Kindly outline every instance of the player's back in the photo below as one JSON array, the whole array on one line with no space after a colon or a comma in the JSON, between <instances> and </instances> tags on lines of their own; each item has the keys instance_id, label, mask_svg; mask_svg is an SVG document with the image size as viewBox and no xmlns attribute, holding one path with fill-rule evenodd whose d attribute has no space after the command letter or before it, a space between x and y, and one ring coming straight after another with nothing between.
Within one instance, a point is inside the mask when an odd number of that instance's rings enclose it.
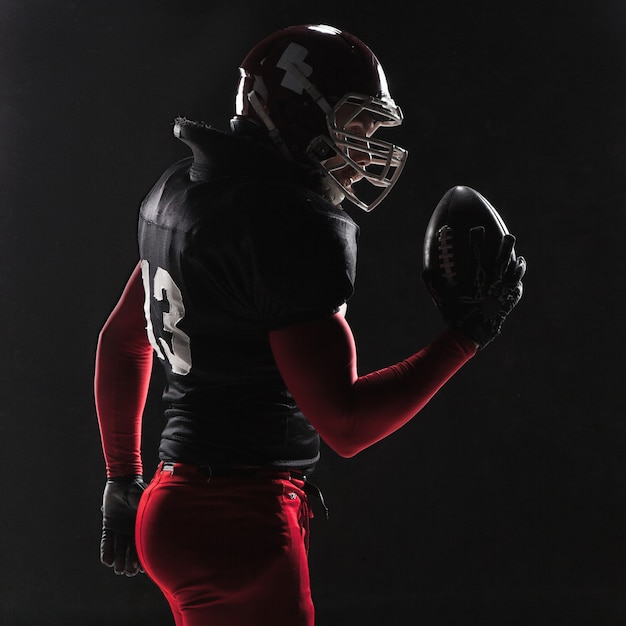
<instances>
[{"instance_id":1,"label":"player's back","mask_svg":"<svg viewBox=\"0 0 626 626\"><path fill-rule=\"evenodd\" d=\"M161 447L161 457L196 462L262 464L313 462L318 453L318 437L292 400L276 368L268 340L268 331L304 317L329 314L351 295L354 267L356 228L351 219L315 193L285 177L268 152L260 160L256 144L226 135L210 136L217 146L206 146L191 159L183 160L167 170L142 203L139 226L139 243L147 301L148 335L166 371L167 387L164 394L167 421ZM284 436L288 429L294 440Z\"/></svg>"}]
</instances>

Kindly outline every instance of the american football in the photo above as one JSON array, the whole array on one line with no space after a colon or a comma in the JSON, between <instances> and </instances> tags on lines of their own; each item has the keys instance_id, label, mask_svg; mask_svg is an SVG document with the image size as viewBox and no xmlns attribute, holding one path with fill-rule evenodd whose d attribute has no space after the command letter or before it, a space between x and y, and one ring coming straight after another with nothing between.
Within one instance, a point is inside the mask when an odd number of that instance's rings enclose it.
<instances>
[{"instance_id":1,"label":"american football","mask_svg":"<svg viewBox=\"0 0 626 626\"><path fill-rule=\"evenodd\" d=\"M448 289L453 289L464 282L471 263L470 244L470 230L475 227L484 227L484 237L481 252L481 264L488 280L490 271L494 266L504 235L509 232L503 220L494 207L478 192L467 186L456 186L447 191L434 210L427 227L424 242L424 272L430 276L430 280ZM511 252L513 261L516 253Z\"/></svg>"}]
</instances>

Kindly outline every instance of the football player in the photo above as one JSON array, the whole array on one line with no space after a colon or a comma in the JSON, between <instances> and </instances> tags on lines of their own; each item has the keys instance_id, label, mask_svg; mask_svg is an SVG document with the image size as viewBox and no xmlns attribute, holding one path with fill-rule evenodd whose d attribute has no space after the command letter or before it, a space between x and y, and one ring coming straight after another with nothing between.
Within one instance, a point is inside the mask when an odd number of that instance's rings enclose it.
<instances>
[{"instance_id":1,"label":"football player","mask_svg":"<svg viewBox=\"0 0 626 626\"><path fill-rule=\"evenodd\" d=\"M243 60L234 116L227 133L187 119L176 119L173 134L191 148L192 156L169 167L141 204L138 231L140 260L100 334L96 356L95 395L107 473L103 502L102 563L129 577L144 570L166 594L177 626L312 626L314 619L307 559L311 486L307 478L320 458L320 437L341 456L350 457L392 433L414 417L455 372L474 356L479 346L468 323L461 330L450 328L404 361L366 375L357 374L354 338L343 313L354 288L358 227L341 206L345 200L368 212L386 197L406 164L406 149L375 137L378 128L400 126L403 115L391 96L382 67L370 48L351 34L323 24L285 28L258 43ZM166 420L159 449L160 463L148 487L144 482L140 449L142 416L154 355L165 371L164 408ZM506 287L512 294L522 280L519 271Z\"/></svg>"}]
</instances>

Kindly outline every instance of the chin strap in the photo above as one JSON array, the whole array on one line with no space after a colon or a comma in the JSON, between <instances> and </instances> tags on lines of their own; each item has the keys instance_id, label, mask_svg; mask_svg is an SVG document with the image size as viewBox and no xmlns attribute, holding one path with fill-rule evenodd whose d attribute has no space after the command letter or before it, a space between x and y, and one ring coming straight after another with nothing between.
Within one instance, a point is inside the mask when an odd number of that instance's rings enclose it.
<instances>
[{"instance_id":1,"label":"chin strap","mask_svg":"<svg viewBox=\"0 0 626 626\"><path fill-rule=\"evenodd\" d=\"M268 130L269 136L270 138L280 151L281 155L289 160L293 160L293 156L287 147L279 131L266 111L266 105L259 95L254 91L250 91L247 97L249 102Z\"/></svg>"},{"instance_id":2,"label":"chin strap","mask_svg":"<svg viewBox=\"0 0 626 626\"><path fill-rule=\"evenodd\" d=\"M317 178L319 182L318 186L320 195L321 195L335 206L339 206L346 196L341 187L338 183L335 183L334 179L320 166L311 171Z\"/></svg>"},{"instance_id":3,"label":"chin strap","mask_svg":"<svg viewBox=\"0 0 626 626\"><path fill-rule=\"evenodd\" d=\"M251 91L248 95L248 101L259 117L267 129L270 138L279 151L282 156L291 162L295 162L293 155L287 147L280 132L267 112L265 104L261 97L255 91ZM320 191L322 195L335 205L339 205L343 200L345 196L337 187L333 180L322 167L315 167L313 171L316 176L319 176L320 182ZM325 99L317 92L327 106ZM310 83L308 84L315 87Z\"/></svg>"}]
</instances>

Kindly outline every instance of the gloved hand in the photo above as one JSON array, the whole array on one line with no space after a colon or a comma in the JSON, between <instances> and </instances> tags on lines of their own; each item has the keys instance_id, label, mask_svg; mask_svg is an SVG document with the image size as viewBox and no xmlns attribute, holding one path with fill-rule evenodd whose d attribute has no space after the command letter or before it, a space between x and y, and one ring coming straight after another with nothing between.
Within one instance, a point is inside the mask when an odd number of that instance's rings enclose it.
<instances>
[{"instance_id":1,"label":"gloved hand","mask_svg":"<svg viewBox=\"0 0 626 626\"><path fill-rule=\"evenodd\" d=\"M505 234L493 267L484 268L482 256L482 246L484 238L484 227L475 227L470 230L470 256L468 270L464 281L450 290L437 289L427 272L422 277L444 319L448 324L474 340L481 350L500 334L503 323L522 297L523 289L522 279L526 271L526 260L519 255L514 261L511 254L516 241L514 235Z\"/></svg>"},{"instance_id":2,"label":"gloved hand","mask_svg":"<svg viewBox=\"0 0 626 626\"><path fill-rule=\"evenodd\" d=\"M107 480L103 495L102 511L103 515L103 522L100 555L101 562L108 567L113 567L115 574L133 576L143 571L140 566L135 544L135 519L140 498L147 485L143 480L142 476L131 476Z\"/></svg>"}]
</instances>

